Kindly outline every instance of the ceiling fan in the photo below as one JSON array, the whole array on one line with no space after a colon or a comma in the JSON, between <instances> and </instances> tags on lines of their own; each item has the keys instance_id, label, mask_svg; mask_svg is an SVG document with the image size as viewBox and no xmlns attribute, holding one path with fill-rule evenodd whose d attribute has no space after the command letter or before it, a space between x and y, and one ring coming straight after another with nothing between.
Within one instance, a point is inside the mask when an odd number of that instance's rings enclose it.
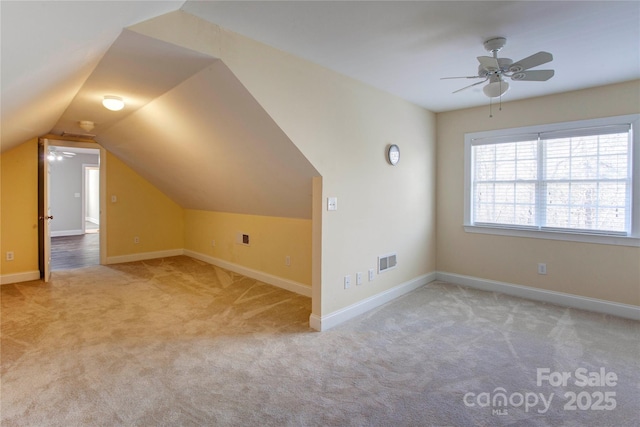
<instances>
[{"instance_id":1,"label":"ceiling fan","mask_svg":"<svg viewBox=\"0 0 640 427\"><path fill-rule=\"evenodd\" d=\"M76 153L64 151L58 151L53 147L49 147L49 151L47 157L48 161L62 160L65 158L73 158L76 154Z\"/></svg>"},{"instance_id":2,"label":"ceiling fan","mask_svg":"<svg viewBox=\"0 0 640 427\"><path fill-rule=\"evenodd\" d=\"M502 37L496 37L488 40L484 42L484 46L487 51L492 53L492 56L481 56L477 57L479 62L478 71L478 75L474 76L452 77L445 77L440 79L457 79L461 78L470 79L484 79L455 91L452 93L457 93L464 90L484 83L489 82L482 90L488 98L501 97L509 88L509 83L503 79L506 77L516 81L545 81L550 79L554 74L554 70L530 70L530 69L549 62L553 60L552 54L542 51L514 63L510 58L498 58L497 54L506 44L506 38Z\"/></svg>"}]
</instances>

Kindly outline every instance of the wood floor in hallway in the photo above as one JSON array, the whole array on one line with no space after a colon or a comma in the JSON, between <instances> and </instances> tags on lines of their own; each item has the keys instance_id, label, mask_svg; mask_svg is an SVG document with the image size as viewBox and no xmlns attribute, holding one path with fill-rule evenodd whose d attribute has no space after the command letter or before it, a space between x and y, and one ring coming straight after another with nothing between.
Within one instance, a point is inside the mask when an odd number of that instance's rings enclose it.
<instances>
[{"instance_id":1,"label":"wood floor in hallway","mask_svg":"<svg viewBox=\"0 0 640 427\"><path fill-rule=\"evenodd\" d=\"M99 247L99 233L91 233L82 235L51 237L51 268L53 271L60 270L74 269L96 265L100 264Z\"/></svg>"}]
</instances>

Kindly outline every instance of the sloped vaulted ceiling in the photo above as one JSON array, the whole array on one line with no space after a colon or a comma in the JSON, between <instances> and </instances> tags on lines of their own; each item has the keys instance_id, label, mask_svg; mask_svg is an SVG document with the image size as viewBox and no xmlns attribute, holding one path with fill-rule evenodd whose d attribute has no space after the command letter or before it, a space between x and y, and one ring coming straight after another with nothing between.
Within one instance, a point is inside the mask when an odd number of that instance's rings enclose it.
<instances>
[{"instance_id":1,"label":"sloped vaulted ceiling","mask_svg":"<svg viewBox=\"0 0 640 427\"><path fill-rule=\"evenodd\" d=\"M0 5L0 67L1 71L0 118L0 151L8 150L32 138L49 132L110 46L125 27L177 9L183 4L183 0L149 1L13 1L1 0Z\"/></svg>"},{"instance_id":2,"label":"sloped vaulted ceiling","mask_svg":"<svg viewBox=\"0 0 640 427\"><path fill-rule=\"evenodd\" d=\"M78 126L79 119L94 121L97 141L183 207L193 209L300 218L311 218L311 178L319 174L221 60L125 30L105 54L53 128L52 133L83 132ZM122 111L112 112L103 108L100 103L103 95L119 95L128 103Z\"/></svg>"},{"instance_id":3,"label":"sloped vaulted ceiling","mask_svg":"<svg viewBox=\"0 0 640 427\"><path fill-rule=\"evenodd\" d=\"M211 65L113 126L99 138L101 143L182 206L186 208L284 217L311 218L311 178L319 174L230 71L220 60Z\"/></svg>"}]
</instances>

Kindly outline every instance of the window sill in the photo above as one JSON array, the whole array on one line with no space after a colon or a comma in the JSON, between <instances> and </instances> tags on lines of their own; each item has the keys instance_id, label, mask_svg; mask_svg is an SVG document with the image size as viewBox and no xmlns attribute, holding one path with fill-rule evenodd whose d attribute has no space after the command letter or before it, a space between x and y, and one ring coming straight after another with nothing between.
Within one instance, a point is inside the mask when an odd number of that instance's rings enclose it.
<instances>
[{"instance_id":1,"label":"window sill","mask_svg":"<svg viewBox=\"0 0 640 427\"><path fill-rule=\"evenodd\" d=\"M534 238L575 242L612 245L623 246L640 247L640 238L636 237L616 236L609 236L585 234L560 232L530 230L526 230L514 228L465 225L464 228L465 232L472 233L498 235L515 237Z\"/></svg>"}]
</instances>

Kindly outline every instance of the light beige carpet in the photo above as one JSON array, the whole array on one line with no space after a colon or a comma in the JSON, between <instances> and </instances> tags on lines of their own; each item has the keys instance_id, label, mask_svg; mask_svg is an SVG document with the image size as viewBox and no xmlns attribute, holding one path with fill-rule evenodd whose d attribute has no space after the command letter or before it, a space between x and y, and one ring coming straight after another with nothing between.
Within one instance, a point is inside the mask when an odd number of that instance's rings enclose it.
<instances>
[{"instance_id":1,"label":"light beige carpet","mask_svg":"<svg viewBox=\"0 0 640 427\"><path fill-rule=\"evenodd\" d=\"M1 286L1 425L72 426L90 425L111 426L374 426L637 426L640 414L640 323L434 282L330 331L319 333L308 329L311 300L185 257L174 258L57 272L51 285L34 282ZM580 385L583 372L588 378L604 369L607 385ZM572 375L564 384L549 384L564 372ZM610 372L618 378L613 386Z\"/></svg>"}]
</instances>

